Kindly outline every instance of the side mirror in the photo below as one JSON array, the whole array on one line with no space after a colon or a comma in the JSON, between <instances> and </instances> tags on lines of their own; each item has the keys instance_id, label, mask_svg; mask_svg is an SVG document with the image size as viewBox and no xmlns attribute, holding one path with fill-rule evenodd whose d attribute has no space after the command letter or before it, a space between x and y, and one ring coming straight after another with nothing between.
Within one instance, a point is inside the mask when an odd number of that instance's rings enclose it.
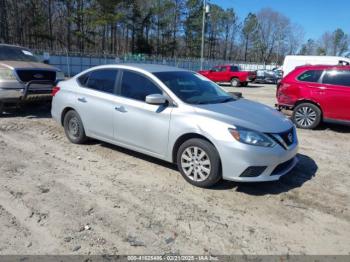
<instances>
[{"instance_id":1,"label":"side mirror","mask_svg":"<svg viewBox=\"0 0 350 262\"><path fill-rule=\"evenodd\" d=\"M146 96L145 100L147 102L145 103L156 105L161 105L166 103L167 102L167 98L164 95L160 94L153 94Z\"/></svg>"}]
</instances>

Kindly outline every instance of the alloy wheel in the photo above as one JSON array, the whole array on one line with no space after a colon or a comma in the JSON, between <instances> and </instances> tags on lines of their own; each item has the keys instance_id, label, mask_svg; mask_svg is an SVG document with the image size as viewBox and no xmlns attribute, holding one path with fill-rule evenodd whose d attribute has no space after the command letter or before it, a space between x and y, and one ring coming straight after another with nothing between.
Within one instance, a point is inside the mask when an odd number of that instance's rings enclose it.
<instances>
[{"instance_id":1,"label":"alloy wheel","mask_svg":"<svg viewBox=\"0 0 350 262\"><path fill-rule=\"evenodd\" d=\"M209 176L211 172L211 163L209 158L207 154L204 150L199 147L195 146L191 146L184 150L181 156L181 168L188 178L194 181L200 182L206 180Z\"/></svg>"},{"instance_id":2,"label":"alloy wheel","mask_svg":"<svg viewBox=\"0 0 350 262\"><path fill-rule=\"evenodd\" d=\"M296 112L295 115L295 119L297 123L301 126L306 128L307 127L311 126L315 122L317 118L317 114L315 110L314 111L311 107L305 106L304 107L300 107Z\"/></svg>"}]
</instances>

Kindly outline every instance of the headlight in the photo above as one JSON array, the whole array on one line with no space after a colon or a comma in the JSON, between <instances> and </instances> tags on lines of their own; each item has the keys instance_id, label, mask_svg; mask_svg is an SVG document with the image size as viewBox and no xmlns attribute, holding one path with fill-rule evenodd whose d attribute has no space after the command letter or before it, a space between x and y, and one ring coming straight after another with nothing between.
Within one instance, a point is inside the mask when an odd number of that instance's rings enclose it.
<instances>
[{"instance_id":1,"label":"headlight","mask_svg":"<svg viewBox=\"0 0 350 262\"><path fill-rule=\"evenodd\" d=\"M64 80L65 78L64 72L62 71L57 71L56 74L56 80Z\"/></svg>"},{"instance_id":2,"label":"headlight","mask_svg":"<svg viewBox=\"0 0 350 262\"><path fill-rule=\"evenodd\" d=\"M13 70L9 69L0 69L0 80L16 80Z\"/></svg>"},{"instance_id":3,"label":"headlight","mask_svg":"<svg viewBox=\"0 0 350 262\"><path fill-rule=\"evenodd\" d=\"M234 129L231 129L230 127L229 131L234 138L238 141L246 144L258 146L267 147L272 147L276 145L276 143L270 138L266 135L262 133L255 131L239 127L238 127Z\"/></svg>"}]
</instances>

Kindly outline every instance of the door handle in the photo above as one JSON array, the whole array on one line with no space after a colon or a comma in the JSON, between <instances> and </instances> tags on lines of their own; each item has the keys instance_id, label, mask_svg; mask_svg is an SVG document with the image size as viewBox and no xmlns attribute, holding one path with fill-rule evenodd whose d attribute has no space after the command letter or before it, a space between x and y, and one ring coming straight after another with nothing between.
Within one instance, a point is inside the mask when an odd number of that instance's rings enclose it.
<instances>
[{"instance_id":1,"label":"door handle","mask_svg":"<svg viewBox=\"0 0 350 262\"><path fill-rule=\"evenodd\" d=\"M124 106L116 106L115 109L116 111L123 112L123 113L127 112L127 111Z\"/></svg>"},{"instance_id":2,"label":"door handle","mask_svg":"<svg viewBox=\"0 0 350 262\"><path fill-rule=\"evenodd\" d=\"M85 103L88 101L84 98L86 97L84 97L78 98L78 101L84 103Z\"/></svg>"}]
</instances>

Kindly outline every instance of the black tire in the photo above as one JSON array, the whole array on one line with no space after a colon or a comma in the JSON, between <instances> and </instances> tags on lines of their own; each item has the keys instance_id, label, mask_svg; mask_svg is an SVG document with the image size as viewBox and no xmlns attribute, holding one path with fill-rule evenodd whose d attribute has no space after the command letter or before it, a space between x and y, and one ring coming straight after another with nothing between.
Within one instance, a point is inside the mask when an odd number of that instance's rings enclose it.
<instances>
[{"instance_id":1,"label":"black tire","mask_svg":"<svg viewBox=\"0 0 350 262\"><path fill-rule=\"evenodd\" d=\"M222 178L220 158L218 153L215 147L209 142L203 139L195 138L186 141L181 145L177 153L177 162L178 168L180 172L187 182L195 186L199 187L206 188L210 187L214 185ZM194 156L195 154L195 148L197 148L197 156L202 154L203 151L205 154L201 159L197 158L197 161ZM183 158L189 156L192 151L192 155L190 160ZM186 172L186 167L187 168L187 175Z\"/></svg>"},{"instance_id":2,"label":"black tire","mask_svg":"<svg viewBox=\"0 0 350 262\"><path fill-rule=\"evenodd\" d=\"M0 116L2 116L4 107L4 103L0 101Z\"/></svg>"},{"instance_id":3,"label":"black tire","mask_svg":"<svg viewBox=\"0 0 350 262\"><path fill-rule=\"evenodd\" d=\"M70 142L74 143L75 144L83 144L87 139L81 118L77 112L73 110L69 110L65 115L64 118L64 127L65 133Z\"/></svg>"},{"instance_id":4,"label":"black tire","mask_svg":"<svg viewBox=\"0 0 350 262\"><path fill-rule=\"evenodd\" d=\"M232 78L231 81L231 86L233 87L237 87L241 86L241 84L238 78Z\"/></svg>"},{"instance_id":5,"label":"black tire","mask_svg":"<svg viewBox=\"0 0 350 262\"><path fill-rule=\"evenodd\" d=\"M294 108L292 118L293 121L298 128L305 129L313 129L317 127L320 123L322 119L322 113L319 107L311 103L301 103Z\"/></svg>"}]
</instances>

